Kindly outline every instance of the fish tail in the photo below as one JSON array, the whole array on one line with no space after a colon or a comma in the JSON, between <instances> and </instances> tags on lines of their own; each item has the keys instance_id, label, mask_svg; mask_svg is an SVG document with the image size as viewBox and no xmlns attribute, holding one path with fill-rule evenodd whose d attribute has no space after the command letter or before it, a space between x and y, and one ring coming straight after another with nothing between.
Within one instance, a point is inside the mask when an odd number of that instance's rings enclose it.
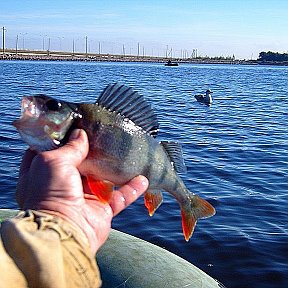
<instances>
[{"instance_id":1,"label":"fish tail","mask_svg":"<svg viewBox=\"0 0 288 288\"><path fill-rule=\"evenodd\" d=\"M189 201L185 201L185 204L181 205L182 225L183 233L186 241L188 241L192 235L197 221L200 218L207 218L213 216L216 212L213 206L205 200L196 195L193 194L189 192Z\"/></svg>"}]
</instances>

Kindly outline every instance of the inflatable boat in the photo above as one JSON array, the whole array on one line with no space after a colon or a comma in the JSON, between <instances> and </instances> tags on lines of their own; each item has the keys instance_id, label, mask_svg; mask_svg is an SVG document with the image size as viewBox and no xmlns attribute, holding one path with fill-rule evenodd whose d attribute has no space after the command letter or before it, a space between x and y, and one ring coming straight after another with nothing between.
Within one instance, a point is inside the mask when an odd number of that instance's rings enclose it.
<instances>
[{"instance_id":1,"label":"inflatable boat","mask_svg":"<svg viewBox=\"0 0 288 288\"><path fill-rule=\"evenodd\" d=\"M179 287L192 288L208 288L223 287L223 285L192 264L172 253L166 250L148 242L122 232L112 229L109 238L103 246L99 250L96 257L101 273L103 283L102 288L161 288L175 288ZM13 217L18 210L0 209L0 222L9 217Z\"/></svg>"}]
</instances>

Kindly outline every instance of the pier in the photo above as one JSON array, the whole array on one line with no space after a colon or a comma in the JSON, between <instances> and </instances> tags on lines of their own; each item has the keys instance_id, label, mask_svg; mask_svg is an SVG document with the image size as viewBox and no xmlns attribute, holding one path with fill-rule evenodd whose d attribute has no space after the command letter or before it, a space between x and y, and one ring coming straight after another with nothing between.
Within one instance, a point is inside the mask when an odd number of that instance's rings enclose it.
<instances>
[{"instance_id":1,"label":"pier","mask_svg":"<svg viewBox=\"0 0 288 288\"><path fill-rule=\"evenodd\" d=\"M5 60L12 60L51 61L86 61L95 62L99 61L103 62L107 61L112 62L144 62L165 63L169 60L181 64L181 63L202 64L249 64L244 60L228 59L219 57L211 58L207 57L187 58L183 59L179 58L164 57L150 56L109 54L92 53L70 52L42 50L34 50L4 49L1 54L0 59Z\"/></svg>"}]
</instances>

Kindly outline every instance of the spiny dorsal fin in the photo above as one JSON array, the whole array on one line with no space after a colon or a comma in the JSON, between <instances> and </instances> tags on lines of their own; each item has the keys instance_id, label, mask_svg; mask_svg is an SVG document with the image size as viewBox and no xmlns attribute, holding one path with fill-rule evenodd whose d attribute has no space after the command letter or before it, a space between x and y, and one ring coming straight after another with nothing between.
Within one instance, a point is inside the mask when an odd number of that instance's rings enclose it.
<instances>
[{"instance_id":1,"label":"spiny dorsal fin","mask_svg":"<svg viewBox=\"0 0 288 288\"><path fill-rule=\"evenodd\" d=\"M177 142L167 141L161 141L160 143L163 147L167 153L171 161L176 172L182 173L186 173L186 167L183 158L181 144Z\"/></svg>"},{"instance_id":2,"label":"spiny dorsal fin","mask_svg":"<svg viewBox=\"0 0 288 288\"><path fill-rule=\"evenodd\" d=\"M151 107L151 105L146 102L143 96L139 94L131 88L121 84L115 83L116 84L111 84L106 87L96 102L96 104L100 105L104 107L110 111L118 113L127 118L143 129L151 135L151 136L156 137L158 131L159 125L155 114Z\"/></svg>"}]
</instances>

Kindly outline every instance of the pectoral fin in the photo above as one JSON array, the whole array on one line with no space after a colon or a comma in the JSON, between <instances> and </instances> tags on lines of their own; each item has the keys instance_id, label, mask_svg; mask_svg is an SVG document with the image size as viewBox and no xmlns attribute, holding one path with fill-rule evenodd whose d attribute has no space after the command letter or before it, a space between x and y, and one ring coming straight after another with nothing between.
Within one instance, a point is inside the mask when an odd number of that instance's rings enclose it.
<instances>
[{"instance_id":1,"label":"pectoral fin","mask_svg":"<svg viewBox=\"0 0 288 288\"><path fill-rule=\"evenodd\" d=\"M102 181L93 179L91 176L87 176L87 182L91 192L98 198L101 202L106 203L109 201L112 195L113 189L114 186L112 182L107 181L103 180Z\"/></svg>"},{"instance_id":2,"label":"pectoral fin","mask_svg":"<svg viewBox=\"0 0 288 288\"><path fill-rule=\"evenodd\" d=\"M163 200L163 196L160 190L150 190L150 191L146 191L144 194L144 203L146 207L148 210L150 216L153 216L154 213L161 204Z\"/></svg>"}]
</instances>

